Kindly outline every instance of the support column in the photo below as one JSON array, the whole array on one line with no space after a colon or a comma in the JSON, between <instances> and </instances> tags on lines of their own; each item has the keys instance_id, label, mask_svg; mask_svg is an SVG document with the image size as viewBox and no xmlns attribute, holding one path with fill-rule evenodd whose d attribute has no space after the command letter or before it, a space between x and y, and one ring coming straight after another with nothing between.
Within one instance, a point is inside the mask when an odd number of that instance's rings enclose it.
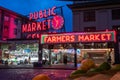
<instances>
[{"instance_id":1,"label":"support column","mask_svg":"<svg viewBox=\"0 0 120 80\"><path fill-rule=\"evenodd\" d=\"M74 52L74 67L77 67L77 56L76 49L77 51L76 42L74 45L75 54Z\"/></svg>"},{"instance_id":2,"label":"support column","mask_svg":"<svg viewBox=\"0 0 120 80\"><path fill-rule=\"evenodd\" d=\"M120 55L118 47L119 43L118 42L114 44L114 48L115 58L115 64L119 64L120 62L119 57L119 53Z\"/></svg>"},{"instance_id":3,"label":"support column","mask_svg":"<svg viewBox=\"0 0 120 80\"><path fill-rule=\"evenodd\" d=\"M38 62L42 63L42 52L43 54L42 47L44 45L40 44L39 44L39 48L38 57Z\"/></svg>"},{"instance_id":4,"label":"support column","mask_svg":"<svg viewBox=\"0 0 120 80\"><path fill-rule=\"evenodd\" d=\"M51 49L53 49L53 45L48 45L49 51L49 62L51 66Z\"/></svg>"},{"instance_id":5,"label":"support column","mask_svg":"<svg viewBox=\"0 0 120 80\"><path fill-rule=\"evenodd\" d=\"M119 48L119 41L118 32L116 35L116 42L114 43L114 47L115 59L115 63L113 64L120 64L120 55L119 51L120 53Z\"/></svg>"}]
</instances>

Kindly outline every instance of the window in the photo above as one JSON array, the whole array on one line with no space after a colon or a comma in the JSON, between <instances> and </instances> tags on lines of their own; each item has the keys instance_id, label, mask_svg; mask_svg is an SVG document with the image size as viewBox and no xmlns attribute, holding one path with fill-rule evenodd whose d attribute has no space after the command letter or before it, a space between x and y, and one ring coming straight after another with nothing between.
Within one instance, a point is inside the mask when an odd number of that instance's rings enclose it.
<instances>
[{"instance_id":1,"label":"window","mask_svg":"<svg viewBox=\"0 0 120 80\"><path fill-rule=\"evenodd\" d=\"M88 11L84 11L83 16L84 14L84 21L86 22L91 21L95 21L95 11L94 10L90 10Z\"/></svg>"},{"instance_id":2,"label":"window","mask_svg":"<svg viewBox=\"0 0 120 80\"><path fill-rule=\"evenodd\" d=\"M9 16L4 16L4 21L9 21Z\"/></svg>"},{"instance_id":3,"label":"window","mask_svg":"<svg viewBox=\"0 0 120 80\"><path fill-rule=\"evenodd\" d=\"M112 10L112 20L115 20L120 19L120 9L114 9L116 10Z\"/></svg>"},{"instance_id":4,"label":"window","mask_svg":"<svg viewBox=\"0 0 120 80\"><path fill-rule=\"evenodd\" d=\"M14 22L17 26L18 25L18 21L20 21L16 18L15 17Z\"/></svg>"},{"instance_id":5,"label":"window","mask_svg":"<svg viewBox=\"0 0 120 80\"><path fill-rule=\"evenodd\" d=\"M4 26L3 33L3 38L6 38L4 39L8 38L9 31L8 30L8 26Z\"/></svg>"},{"instance_id":6,"label":"window","mask_svg":"<svg viewBox=\"0 0 120 80\"><path fill-rule=\"evenodd\" d=\"M84 31L87 32L91 32L96 31L96 27L84 27Z\"/></svg>"},{"instance_id":7,"label":"window","mask_svg":"<svg viewBox=\"0 0 120 80\"><path fill-rule=\"evenodd\" d=\"M4 18L4 24L3 22L4 26L8 26L9 28L10 24L10 17L7 15L5 15Z\"/></svg>"}]
</instances>

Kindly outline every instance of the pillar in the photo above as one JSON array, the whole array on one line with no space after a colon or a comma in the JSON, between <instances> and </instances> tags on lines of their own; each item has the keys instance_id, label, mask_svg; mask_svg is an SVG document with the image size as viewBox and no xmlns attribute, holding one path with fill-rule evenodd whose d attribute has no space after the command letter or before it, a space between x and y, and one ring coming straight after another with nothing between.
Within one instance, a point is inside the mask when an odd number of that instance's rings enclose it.
<instances>
[{"instance_id":1,"label":"pillar","mask_svg":"<svg viewBox=\"0 0 120 80\"><path fill-rule=\"evenodd\" d=\"M37 61L42 63L42 52L43 54L42 46L44 45L40 44L39 43L39 48L38 57L39 61Z\"/></svg>"},{"instance_id":2,"label":"pillar","mask_svg":"<svg viewBox=\"0 0 120 80\"><path fill-rule=\"evenodd\" d=\"M116 42L114 43L114 47L115 59L115 63L113 64L120 64L120 52L119 49L120 51L119 46L120 48L119 41L119 36L120 35L116 34Z\"/></svg>"},{"instance_id":3,"label":"pillar","mask_svg":"<svg viewBox=\"0 0 120 80\"><path fill-rule=\"evenodd\" d=\"M77 67L77 56L76 49L77 51L76 43L72 46L74 46L75 53L74 54L74 67Z\"/></svg>"}]
</instances>

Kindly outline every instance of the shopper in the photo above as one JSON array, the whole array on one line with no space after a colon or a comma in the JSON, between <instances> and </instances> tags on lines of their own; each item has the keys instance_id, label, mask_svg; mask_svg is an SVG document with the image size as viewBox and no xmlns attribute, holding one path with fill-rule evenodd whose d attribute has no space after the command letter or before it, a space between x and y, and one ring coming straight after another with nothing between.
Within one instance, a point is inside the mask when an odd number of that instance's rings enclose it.
<instances>
[{"instance_id":1,"label":"shopper","mask_svg":"<svg viewBox=\"0 0 120 80\"><path fill-rule=\"evenodd\" d=\"M63 60L64 64L67 64L67 54L64 54L63 56Z\"/></svg>"},{"instance_id":2,"label":"shopper","mask_svg":"<svg viewBox=\"0 0 120 80\"><path fill-rule=\"evenodd\" d=\"M24 64L28 64L28 60L26 59L25 58Z\"/></svg>"}]
</instances>

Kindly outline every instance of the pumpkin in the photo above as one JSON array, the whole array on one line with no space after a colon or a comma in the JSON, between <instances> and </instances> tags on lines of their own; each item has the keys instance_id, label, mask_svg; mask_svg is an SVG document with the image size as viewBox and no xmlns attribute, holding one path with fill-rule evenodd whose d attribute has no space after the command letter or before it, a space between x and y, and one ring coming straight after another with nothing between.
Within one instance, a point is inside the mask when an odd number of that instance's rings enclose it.
<instances>
[{"instance_id":1,"label":"pumpkin","mask_svg":"<svg viewBox=\"0 0 120 80\"><path fill-rule=\"evenodd\" d=\"M81 64L80 68L77 69L79 69L87 71L88 70L95 67L95 64L93 60L91 59L86 59L82 61Z\"/></svg>"},{"instance_id":2,"label":"pumpkin","mask_svg":"<svg viewBox=\"0 0 120 80\"><path fill-rule=\"evenodd\" d=\"M36 76L31 80L52 80L45 74L40 74Z\"/></svg>"}]
</instances>

